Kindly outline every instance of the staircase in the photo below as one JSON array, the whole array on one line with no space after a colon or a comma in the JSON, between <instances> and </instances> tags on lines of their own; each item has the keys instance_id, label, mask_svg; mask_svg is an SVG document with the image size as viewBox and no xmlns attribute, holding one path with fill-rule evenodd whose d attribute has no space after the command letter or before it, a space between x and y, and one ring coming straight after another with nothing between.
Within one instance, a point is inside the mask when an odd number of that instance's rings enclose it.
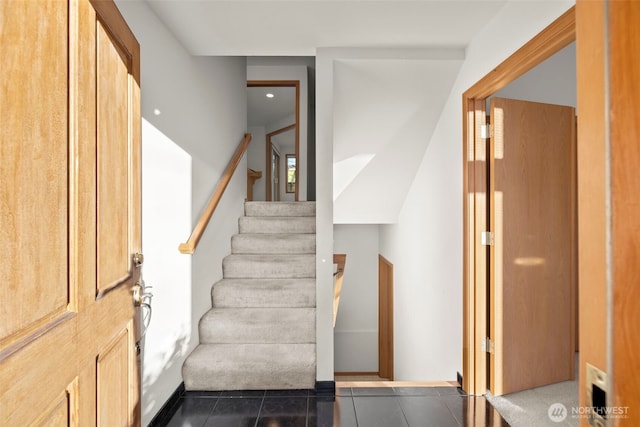
<instances>
[{"instance_id":1,"label":"staircase","mask_svg":"<svg viewBox=\"0 0 640 427\"><path fill-rule=\"evenodd\" d=\"M223 279L212 286L212 308L200 319L199 330L200 343L184 362L182 372L186 390L314 389L316 376L315 241L315 202L245 202L245 215L239 219L239 234L233 236L231 242L231 254L223 260Z\"/></svg>"}]
</instances>

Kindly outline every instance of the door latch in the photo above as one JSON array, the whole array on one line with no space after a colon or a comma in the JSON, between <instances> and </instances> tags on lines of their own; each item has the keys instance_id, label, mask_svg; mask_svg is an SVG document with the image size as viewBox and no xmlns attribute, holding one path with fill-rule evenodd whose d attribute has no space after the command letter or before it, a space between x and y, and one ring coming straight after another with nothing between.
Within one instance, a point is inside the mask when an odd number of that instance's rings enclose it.
<instances>
[{"instance_id":1,"label":"door latch","mask_svg":"<svg viewBox=\"0 0 640 427\"><path fill-rule=\"evenodd\" d=\"M133 262L136 267L140 267L143 264L144 260L144 255L141 253L135 253L133 256Z\"/></svg>"}]
</instances>

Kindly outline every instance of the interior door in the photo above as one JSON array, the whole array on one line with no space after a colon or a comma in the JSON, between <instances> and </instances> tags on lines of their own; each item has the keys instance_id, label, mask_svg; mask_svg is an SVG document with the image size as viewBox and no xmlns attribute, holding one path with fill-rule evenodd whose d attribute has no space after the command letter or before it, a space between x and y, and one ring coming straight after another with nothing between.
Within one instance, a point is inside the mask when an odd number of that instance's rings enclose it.
<instances>
[{"instance_id":1,"label":"interior door","mask_svg":"<svg viewBox=\"0 0 640 427\"><path fill-rule=\"evenodd\" d=\"M140 225L140 151L139 46L112 1L69 0L4 1L0 5L0 64L3 82L0 100L0 150L1 154L0 177L0 276L4 279L0 288L0 416L2 425L70 425L127 426L140 424L139 377L136 350L137 325L133 291L140 278Z\"/></svg>"},{"instance_id":2,"label":"interior door","mask_svg":"<svg viewBox=\"0 0 640 427\"><path fill-rule=\"evenodd\" d=\"M490 359L490 390L495 396L571 379L574 365L574 336L575 236L575 110L569 107L497 98L491 98L492 134L490 140L490 222L494 237L490 258L490 333L494 346Z\"/></svg>"},{"instance_id":3,"label":"interior door","mask_svg":"<svg viewBox=\"0 0 640 427\"><path fill-rule=\"evenodd\" d=\"M393 333L394 317L393 280L394 276L393 269L393 264L381 255L379 255L379 261L378 265L379 269L378 276L379 281L378 308L378 353L379 364L378 375L390 381L394 381L394 337Z\"/></svg>"},{"instance_id":4,"label":"interior door","mask_svg":"<svg viewBox=\"0 0 640 427\"><path fill-rule=\"evenodd\" d=\"M280 153L276 150L274 145L271 145L271 201L281 201L280 192Z\"/></svg>"}]
</instances>

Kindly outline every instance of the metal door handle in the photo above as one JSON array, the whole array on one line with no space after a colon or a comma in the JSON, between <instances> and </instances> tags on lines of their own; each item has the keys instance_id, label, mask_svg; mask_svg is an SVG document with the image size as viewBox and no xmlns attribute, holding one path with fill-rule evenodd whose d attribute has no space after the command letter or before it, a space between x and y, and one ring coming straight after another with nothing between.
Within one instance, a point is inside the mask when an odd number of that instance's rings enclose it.
<instances>
[{"instance_id":1,"label":"metal door handle","mask_svg":"<svg viewBox=\"0 0 640 427\"><path fill-rule=\"evenodd\" d=\"M144 255L141 253L135 253L133 256L133 262L136 267L140 267L143 264L144 260Z\"/></svg>"}]
</instances>

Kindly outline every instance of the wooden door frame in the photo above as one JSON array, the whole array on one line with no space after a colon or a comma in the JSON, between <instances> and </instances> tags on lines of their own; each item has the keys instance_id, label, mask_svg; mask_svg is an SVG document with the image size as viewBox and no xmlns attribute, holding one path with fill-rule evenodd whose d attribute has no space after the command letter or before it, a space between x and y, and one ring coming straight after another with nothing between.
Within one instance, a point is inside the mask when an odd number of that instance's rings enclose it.
<instances>
[{"instance_id":1,"label":"wooden door frame","mask_svg":"<svg viewBox=\"0 0 640 427\"><path fill-rule=\"evenodd\" d=\"M462 387L468 394L479 395L485 394L487 387L487 353L481 350L481 340L487 337L487 266L486 247L481 245L480 233L486 230L486 199L487 190L485 157L486 149L486 141L480 138L481 132L480 126L485 123L486 111L486 98L503 88L568 45L575 40L575 7L572 7L518 50L465 92L462 97L463 115L463 148L463 312L463 382Z\"/></svg>"},{"instance_id":2,"label":"wooden door frame","mask_svg":"<svg viewBox=\"0 0 640 427\"><path fill-rule=\"evenodd\" d=\"M268 134L266 143L268 152L270 148L269 134L272 136L290 129L291 127L295 127L295 147L296 167L295 178L296 182L295 195L295 201L299 201L299 172L300 158L299 160L300 144L300 80L251 80L247 81L247 87L295 87L295 123L291 126L277 130ZM265 167L267 172L265 180L267 188L266 199L269 199L270 191L269 181L271 177L269 171L271 170L270 161L270 153L267 153L267 159Z\"/></svg>"},{"instance_id":3,"label":"wooden door frame","mask_svg":"<svg viewBox=\"0 0 640 427\"><path fill-rule=\"evenodd\" d=\"M272 193L271 186L273 177L272 176L273 173L271 163L271 158L274 147L272 140L272 137L286 132L297 127L295 123L294 124L278 129L270 133L266 134L266 160L265 173L266 177L265 181L266 189L265 197L267 201L272 201ZM280 195L280 182L278 182L278 195ZM296 202L297 200L297 185L296 187ZM279 157L281 157L279 150L275 150L278 152ZM296 181L297 179L297 169L296 171ZM280 201L280 196L276 198ZM297 161L297 154L296 156L296 163Z\"/></svg>"}]
</instances>

